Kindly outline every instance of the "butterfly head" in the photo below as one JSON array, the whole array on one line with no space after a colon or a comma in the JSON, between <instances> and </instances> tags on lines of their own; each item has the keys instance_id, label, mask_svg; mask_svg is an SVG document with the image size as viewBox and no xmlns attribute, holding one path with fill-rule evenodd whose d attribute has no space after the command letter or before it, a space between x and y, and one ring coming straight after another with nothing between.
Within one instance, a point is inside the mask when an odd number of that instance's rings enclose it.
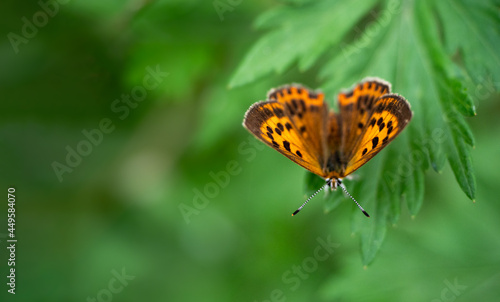
<instances>
[{"instance_id":1,"label":"butterfly head","mask_svg":"<svg viewBox=\"0 0 500 302\"><path fill-rule=\"evenodd\" d=\"M320 192L327 187L331 187L331 190L336 190L338 186L339 187L345 192L345 194L349 196L356 204L363 213L365 216L370 217L369 215L363 208L352 196L347 190L342 182L343 181L339 178L326 178L326 183L308 198L293 214L292 212L292 216L295 216L309 201L310 200Z\"/></svg>"}]
</instances>

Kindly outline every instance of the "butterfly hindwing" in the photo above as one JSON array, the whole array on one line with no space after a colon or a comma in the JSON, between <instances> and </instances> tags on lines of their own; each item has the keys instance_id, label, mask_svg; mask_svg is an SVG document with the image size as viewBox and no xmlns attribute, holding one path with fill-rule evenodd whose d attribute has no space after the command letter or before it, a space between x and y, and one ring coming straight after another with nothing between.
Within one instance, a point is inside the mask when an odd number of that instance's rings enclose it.
<instances>
[{"instance_id":1,"label":"butterfly hindwing","mask_svg":"<svg viewBox=\"0 0 500 302\"><path fill-rule=\"evenodd\" d=\"M267 101L253 104L247 112L243 123L246 128L259 139L271 147L275 149L293 161L312 172L321 176L324 174L323 169L324 155L326 151L325 142L326 125L328 110L323 100L324 96L322 93L313 92L298 85L291 85L274 89L269 92Z\"/></svg>"}]
</instances>

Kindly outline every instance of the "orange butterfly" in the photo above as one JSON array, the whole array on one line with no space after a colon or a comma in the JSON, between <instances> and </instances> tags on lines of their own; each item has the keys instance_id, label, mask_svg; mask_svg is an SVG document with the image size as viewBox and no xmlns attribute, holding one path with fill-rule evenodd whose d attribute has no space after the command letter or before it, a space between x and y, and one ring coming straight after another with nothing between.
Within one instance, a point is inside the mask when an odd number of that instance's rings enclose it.
<instances>
[{"instance_id":1,"label":"orange butterfly","mask_svg":"<svg viewBox=\"0 0 500 302\"><path fill-rule=\"evenodd\" d=\"M338 94L339 112L337 113L329 109L322 92L310 90L297 84L288 85L273 89L267 94L267 101L258 102L252 105L245 114L243 124L245 128L260 140L301 166L326 180L326 184L304 202L292 215L296 215L309 200L326 187L335 189L339 186L353 199L365 215L369 217L367 213L346 190L342 180L367 162L392 141L406 126L413 116L409 103L401 96L390 93L390 83L377 78L366 78L351 90Z\"/></svg>"}]
</instances>

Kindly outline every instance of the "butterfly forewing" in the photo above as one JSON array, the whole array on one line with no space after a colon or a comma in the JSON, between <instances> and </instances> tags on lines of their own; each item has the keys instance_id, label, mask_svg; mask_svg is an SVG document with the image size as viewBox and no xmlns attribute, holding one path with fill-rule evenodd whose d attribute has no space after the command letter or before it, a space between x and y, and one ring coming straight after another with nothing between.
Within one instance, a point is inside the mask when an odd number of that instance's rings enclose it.
<instances>
[{"instance_id":1,"label":"butterfly forewing","mask_svg":"<svg viewBox=\"0 0 500 302\"><path fill-rule=\"evenodd\" d=\"M293 85L271 90L268 95L268 101L256 103L250 107L245 116L243 125L255 136L293 161L317 175L324 176L323 165L326 152L326 133L328 110L322 93L313 92L298 85Z\"/></svg>"},{"instance_id":2,"label":"butterfly forewing","mask_svg":"<svg viewBox=\"0 0 500 302\"><path fill-rule=\"evenodd\" d=\"M350 174L363 165L377 154L381 150L391 142L406 126L412 118L412 114L409 103L401 96L394 94L387 94L374 101L372 110L368 111L367 116L366 123L363 127L361 133L358 137L347 160L345 175Z\"/></svg>"},{"instance_id":3,"label":"butterfly forewing","mask_svg":"<svg viewBox=\"0 0 500 302\"><path fill-rule=\"evenodd\" d=\"M268 94L268 99L275 100L284 106L285 113L303 141L306 146L311 147L312 152L317 154L320 163L324 161L324 158L327 151L326 146L326 130L328 114L328 108L324 100L324 94L320 92L315 92L298 85L290 85L271 90Z\"/></svg>"}]
</instances>

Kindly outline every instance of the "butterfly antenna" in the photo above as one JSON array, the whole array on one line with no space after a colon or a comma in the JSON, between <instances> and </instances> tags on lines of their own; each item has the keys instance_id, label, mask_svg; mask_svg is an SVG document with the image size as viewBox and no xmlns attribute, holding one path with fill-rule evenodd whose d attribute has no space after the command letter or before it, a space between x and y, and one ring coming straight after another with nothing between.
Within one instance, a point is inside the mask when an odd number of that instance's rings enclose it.
<instances>
[{"instance_id":1,"label":"butterfly antenna","mask_svg":"<svg viewBox=\"0 0 500 302\"><path fill-rule=\"evenodd\" d=\"M309 201L310 200L316 195L320 192L326 187L330 186L331 180L329 179L327 179L327 182L319 189L314 193L291 215L293 216L297 214Z\"/></svg>"},{"instance_id":2,"label":"butterfly antenna","mask_svg":"<svg viewBox=\"0 0 500 302\"><path fill-rule=\"evenodd\" d=\"M369 215L363 208L352 196L346 189L343 183L339 181L337 183L343 190L356 204L359 208L364 214L365 216L370 217Z\"/></svg>"}]
</instances>

